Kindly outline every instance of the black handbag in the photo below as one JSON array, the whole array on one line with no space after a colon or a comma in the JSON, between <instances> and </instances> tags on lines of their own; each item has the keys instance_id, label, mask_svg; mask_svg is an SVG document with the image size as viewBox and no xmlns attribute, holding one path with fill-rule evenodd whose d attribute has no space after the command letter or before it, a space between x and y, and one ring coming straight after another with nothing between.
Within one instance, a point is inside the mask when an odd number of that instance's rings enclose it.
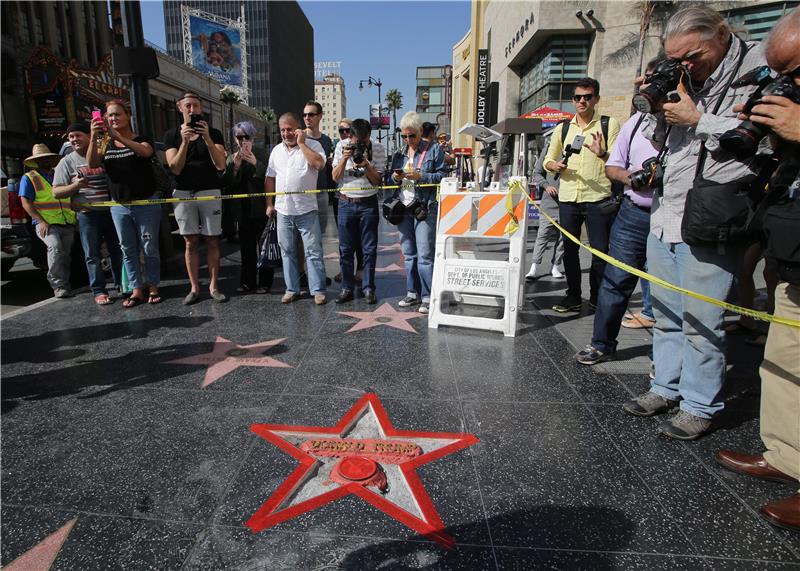
<instances>
[{"instance_id":1,"label":"black handbag","mask_svg":"<svg viewBox=\"0 0 800 571\"><path fill-rule=\"evenodd\" d=\"M268 220L264 230L259 241L259 259L257 265L258 268L278 268L282 267L282 257L278 239L276 216L272 216Z\"/></svg>"},{"instance_id":2,"label":"black handbag","mask_svg":"<svg viewBox=\"0 0 800 571\"><path fill-rule=\"evenodd\" d=\"M173 182L172 178L160 161L155 152L154 152L149 159L151 169L153 173L154 182L156 194L160 196L167 196L171 195L173 188Z\"/></svg>"}]
</instances>

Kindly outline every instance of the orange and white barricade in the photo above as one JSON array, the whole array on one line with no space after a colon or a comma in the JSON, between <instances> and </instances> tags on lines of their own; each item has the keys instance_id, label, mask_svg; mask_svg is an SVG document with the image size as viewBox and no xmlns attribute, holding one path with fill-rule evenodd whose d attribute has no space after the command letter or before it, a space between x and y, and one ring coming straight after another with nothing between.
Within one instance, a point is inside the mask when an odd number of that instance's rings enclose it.
<instances>
[{"instance_id":1,"label":"orange and white barricade","mask_svg":"<svg viewBox=\"0 0 800 571\"><path fill-rule=\"evenodd\" d=\"M430 328L446 325L501 332L506 336L515 336L517 317L522 307L527 233L527 197L523 191L528 186L525 177L511 177L508 189L479 192L465 192L460 190L457 178L446 178L441 181L433 278L428 324ZM468 310L467 306L482 306L477 312Z\"/></svg>"}]
</instances>

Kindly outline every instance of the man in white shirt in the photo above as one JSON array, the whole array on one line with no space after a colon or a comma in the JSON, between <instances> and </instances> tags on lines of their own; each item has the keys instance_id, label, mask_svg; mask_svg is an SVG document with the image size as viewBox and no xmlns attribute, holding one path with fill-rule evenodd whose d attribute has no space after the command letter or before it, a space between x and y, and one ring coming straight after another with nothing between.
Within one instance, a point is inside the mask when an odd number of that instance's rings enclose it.
<instances>
[{"instance_id":1,"label":"man in white shirt","mask_svg":"<svg viewBox=\"0 0 800 571\"><path fill-rule=\"evenodd\" d=\"M377 254L379 215L378 190L386 161L386 151L383 145L372 140L370 123L364 119L356 119L351 123L350 138L339 142L334 152L332 176L339 186L338 225L340 248L340 264L342 276L342 289L335 302L339 304L353 300L355 284L354 269L354 255L358 244L362 245L364 265L362 289L367 304L375 304L377 300L375 289L375 269Z\"/></svg>"},{"instance_id":2,"label":"man in white shirt","mask_svg":"<svg viewBox=\"0 0 800 571\"><path fill-rule=\"evenodd\" d=\"M309 275L309 285L316 305L326 304L326 275L324 265L316 194L305 194L300 191L315 189L319 171L325 167L326 156L322 146L317 142L306 137L306 132L301 127L301 120L295 113L287 112L280 116L278 123L283 143L275 147L270 156L265 181L265 193L279 193L279 196L266 196L266 212L269 217L277 214L278 239L281 250L286 291L282 298L282 303L291 303L299 299L300 285L299 268L297 258L295 232L299 232L302 238Z\"/></svg>"}]
</instances>

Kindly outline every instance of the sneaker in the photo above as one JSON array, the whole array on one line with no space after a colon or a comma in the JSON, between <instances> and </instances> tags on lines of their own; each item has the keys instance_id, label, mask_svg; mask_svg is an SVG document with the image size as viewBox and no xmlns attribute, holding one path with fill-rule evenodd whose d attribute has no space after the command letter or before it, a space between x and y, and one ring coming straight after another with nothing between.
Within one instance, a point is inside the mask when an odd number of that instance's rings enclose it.
<instances>
[{"instance_id":1,"label":"sneaker","mask_svg":"<svg viewBox=\"0 0 800 571\"><path fill-rule=\"evenodd\" d=\"M424 314L428 314L429 312L429 303L422 303L419 308L417 312Z\"/></svg>"},{"instance_id":2,"label":"sneaker","mask_svg":"<svg viewBox=\"0 0 800 571\"><path fill-rule=\"evenodd\" d=\"M586 347L575 355L575 360L579 363L585 365L592 365L606 361L612 360L616 357L614 353L604 353L591 345L587 345Z\"/></svg>"},{"instance_id":3,"label":"sneaker","mask_svg":"<svg viewBox=\"0 0 800 571\"><path fill-rule=\"evenodd\" d=\"M324 305L327 303L327 299L325 294L323 293L318 293L314 295L314 301L316 305Z\"/></svg>"},{"instance_id":4,"label":"sneaker","mask_svg":"<svg viewBox=\"0 0 800 571\"><path fill-rule=\"evenodd\" d=\"M343 289L335 299L335 303L338 304L345 303L353 300L354 298L353 292L350 290Z\"/></svg>"},{"instance_id":5,"label":"sneaker","mask_svg":"<svg viewBox=\"0 0 800 571\"><path fill-rule=\"evenodd\" d=\"M595 299L595 301L591 301L591 299L588 304L589 306L590 311L596 311L597 307L597 303Z\"/></svg>"},{"instance_id":6,"label":"sneaker","mask_svg":"<svg viewBox=\"0 0 800 571\"><path fill-rule=\"evenodd\" d=\"M375 293L371 291L367 291L364 296L366 303L372 305L377 303L377 297Z\"/></svg>"},{"instance_id":7,"label":"sneaker","mask_svg":"<svg viewBox=\"0 0 800 571\"><path fill-rule=\"evenodd\" d=\"M61 299L67 298L71 296L71 294L69 290L65 288L56 288L54 291L54 297Z\"/></svg>"},{"instance_id":8,"label":"sneaker","mask_svg":"<svg viewBox=\"0 0 800 571\"><path fill-rule=\"evenodd\" d=\"M564 275L557 267L553 266L551 270L551 276L554 278L558 279L562 279L565 277Z\"/></svg>"},{"instance_id":9,"label":"sneaker","mask_svg":"<svg viewBox=\"0 0 800 571\"><path fill-rule=\"evenodd\" d=\"M281 299L281 303L287 304L292 303L298 300L300 296L297 294L289 292L288 292L283 295Z\"/></svg>"},{"instance_id":10,"label":"sneaker","mask_svg":"<svg viewBox=\"0 0 800 571\"><path fill-rule=\"evenodd\" d=\"M531 281L537 279L536 272L536 265L537 264L533 263L530 268L529 272L526 274L525 279Z\"/></svg>"},{"instance_id":11,"label":"sneaker","mask_svg":"<svg viewBox=\"0 0 800 571\"><path fill-rule=\"evenodd\" d=\"M582 304L583 300L581 298L568 295L556 304L552 306L552 309L557 312L562 313L580 311Z\"/></svg>"},{"instance_id":12,"label":"sneaker","mask_svg":"<svg viewBox=\"0 0 800 571\"><path fill-rule=\"evenodd\" d=\"M675 407L679 401L665 398L655 393L649 391L627 402L623 405L623 409L629 413L637 416L648 417L668 411Z\"/></svg>"},{"instance_id":13,"label":"sneaker","mask_svg":"<svg viewBox=\"0 0 800 571\"><path fill-rule=\"evenodd\" d=\"M675 415L659 424L658 431L663 435L681 440L695 440L708 431L711 428L712 420L696 416L680 409Z\"/></svg>"},{"instance_id":14,"label":"sneaker","mask_svg":"<svg viewBox=\"0 0 800 571\"><path fill-rule=\"evenodd\" d=\"M415 297L407 296L398 302L398 307L410 307L419 304L420 300Z\"/></svg>"}]
</instances>

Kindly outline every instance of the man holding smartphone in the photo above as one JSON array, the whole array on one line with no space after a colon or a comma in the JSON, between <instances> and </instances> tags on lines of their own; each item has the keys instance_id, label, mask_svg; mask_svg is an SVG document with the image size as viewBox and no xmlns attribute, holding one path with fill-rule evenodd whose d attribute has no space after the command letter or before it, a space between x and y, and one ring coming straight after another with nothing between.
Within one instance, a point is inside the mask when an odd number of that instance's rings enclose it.
<instances>
[{"instance_id":1,"label":"man holding smartphone","mask_svg":"<svg viewBox=\"0 0 800 571\"><path fill-rule=\"evenodd\" d=\"M185 93L176 105L185 119L180 128L172 129L165 134L164 141L169 168L176 178L176 188L172 195L176 198L221 197L221 184L220 173L225 170L226 158L223 135L219 130L209 127L202 114L202 102L197 94ZM184 305L194 304L199 298L199 246L201 234L206 244L210 281L209 288L212 299L216 302L224 302L228 298L218 289L218 280L220 263L219 236L222 231L222 214L221 199L176 203L174 210L180 233L185 241L185 261L191 289L183 301Z\"/></svg>"},{"instance_id":2,"label":"man holding smartphone","mask_svg":"<svg viewBox=\"0 0 800 571\"><path fill-rule=\"evenodd\" d=\"M567 123L563 123L556 127L551 137L551 144L544 162L545 169L560 176L558 192L560 224L571 234L580 236L582 224L586 223L589 242L592 247L605 253L608 249L610 230L618 208L611 191L611 181L605 176L605 164L609 157L609 149L613 146L620 129L618 121L614 118L602 116L594 109L599 101L599 83L591 78L583 78L576 83L573 99L577 114ZM581 310L583 301L581 295L581 273L578 245L570 240L564 240L564 264L567 283L566 297L553 306L553 310L561 313ZM590 277L590 308L595 309L606 264L602 259L593 256ZM566 158L569 153L564 152L568 143L574 152Z\"/></svg>"}]
</instances>

